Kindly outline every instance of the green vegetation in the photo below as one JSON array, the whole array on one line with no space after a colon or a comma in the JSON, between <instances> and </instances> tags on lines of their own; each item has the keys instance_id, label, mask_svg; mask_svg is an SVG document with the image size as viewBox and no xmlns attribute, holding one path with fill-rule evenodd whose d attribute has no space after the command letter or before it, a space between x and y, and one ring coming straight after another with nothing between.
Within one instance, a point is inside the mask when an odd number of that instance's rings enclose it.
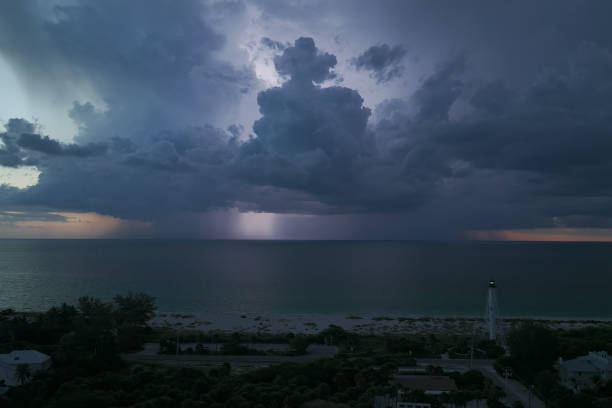
<instances>
[{"instance_id":1,"label":"green vegetation","mask_svg":"<svg viewBox=\"0 0 612 408\"><path fill-rule=\"evenodd\" d=\"M31 373L29 365L25 364L18 364L16 368L15 375L18 382L23 385L31 376Z\"/></svg>"},{"instance_id":2,"label":"green vegetation","mask_svg":"<svg viewBox=\"0 0 612 408\"><path fill-rule=\"evenodd\" d=\"M596 408L612 406L612 381L597 383L594 388L574 393L561 384L553 366L558 357L571 358L581 355L585 355L590 351L601 350L612 352L612 328L588 328L573 330L551 330L543 326L529 322L523 322L508 334L508 345L510 349L510 356L501 358L496 362L496 369L501 373L506 366L511 368L516 378L524 383L529 387L533 386L534 391L543 399L549 408L568 408L573 407Z\"/></svg>"},{"instance_id":3,"label":"green vegetation","mask_svg":"<svg viewBox=\"0 0 612 408\"><path fill-rule=\"evenodd\" d=\"M558 341L553 332L543 326L531 323L523 323L519 328L512 331L508 334L507 341L511 353L513 364L513 368L521 377L530 382L533 382L535 375L542 370L550 368L558 356Z\"/></svg>"},{"instance_id":4,"label":"green vegetation","mask_svg":"<svg viewBox=\"0 0 612 408\"><path fill-rule=\"evenodd\" d=\"M85 352L90 351L96 354L111 354L121 351L130 351L139 350L147 337L153 332L147 324L155 310L154 298L144 294L129 294L125 296L117 295L112 302L104 302L99 299L90 297L80 297L77 307L64 304L59 307L52 307L46 313L32 315L18 314L11 311L0 313L0 352L8 352L13 349L26 349L36 346L43 352L49 352L62 347Z\"/></svg>"},{"instance_id":5,"label":"green vegetation","mask_svg":"<svg viewBox=\"0 0 612 408\"><path fill-rule=\"evenodd\" d=\"M566 359L571 359L582 355L586 355L588 352L597 350L606 351L612 355L612 328L590 327L573 330L561 330L554 332L558 342L559 355Z\"/></svg>"},{"instance_id":6,"label":"green vegetation","mask_svg":"<svg viewBox=\"0 0 612 408\"><path fill-rule=\"evenodd\" d=\"M184 331L177 332L165 332L159 340L159 354L185 354L208 355L301 355L305 354L309 345L318 339L314 336L287 334L250 334L235 332L231 334L220 332ZM287 351L265 350L250 348L249 344L287 344ZM182 343L195 343L195 348L190 347L177 350L177 342ZM218 350L212 350L207 346L211 344L222 344ZM207 341L211 343L202 342Z\"/></svg>"},{"instance_id":7,"label":"green vegetation","mask_svg":"<svg viewBox=\"0 0 612 408\"><path fill-rule=\"evenodd\" d=\"M90 297L82 297L76 306L62 305L39 315L0 311L0 351L33 348L52 355L53 367L46 372L31 373L27 366L17 367L16 378L22 385L12 388L0 398L0 407L48 408L73 407L146 407L317 408L371 407L375 396L393 396L398 390L388 382L398 367L416 367L416 358L437 357L443 353L459 358L497 358L505 351L493 342L470 335L445 334L383 335L358 334L333 325L315 334L262 334L211 332L167 328L153 330L148 324L156 309L154 299L146 294L117 295L111 303ZM595 350L612 351L612 329L598 327L575 330L552 330L532 322L516 321L516 327L506 336L511 355L497 359L498 371L510 366L516 378L529 386L552 408L578 407L599 408L612 405L612 382L598 381L592 390L574 393L561 386L552 365L558 357L571 358ZM164 367L138 363L128 364L120 358L120 353L140 350L145 342L159 342L161 353L176 354L177 342L194 344L181 354L254 355L302 355L312 343L336 346L340 352L334 357L301 364L285 363L246 372L234 372L228 362L207 369ZM434 397L417 391L403 390L414 401L430 402L434 408L450 403L460 407L475 399L486 400L487 407L502 407L503 391L480 372L444 373L440 367L430 366L419 374L448 375L456 381L458 391ZM282 343L287 345L287 351L262 352L249 345ZM220 344L219 350L208 350L203 342Z\"/></svg>"},{"instance_id":8,"label":"green vegetation","mask_svg":"<svg viewBox=\"0 0 612 408\"><path fill-rule=\"evenodd\" d=\"M394 367L373 368L367 360L326 359L307 364L282 364L238 375L231 375L229 363L206 372L193 368L127 367L121 364L110 366L101 359L84 359L68 364L60 364L49 371L35 376L32 381L9 391L0 404L7 407L50 407L54 408L89 407L250 407L300 407L306 402L323 399L356 407L369 407L373 395L394 391L386 384Z\"/></svg>"},{"instance_id":9,"label":"green vegetation","mask_svg":"<svg viewBox=\"0 0 612 408\"><path fill-rule=\"evenodd\" d=\"M396 320L390 317L384 316L375 316L377 317L372 317L372 319L370 320L377 321L391 321Z\"/></svg>"},{"instance_id":10,"label":"green vegetation","mask_svg":"<svg viewBox=\"0 0 612 408\"><path fill-rule=\"evenodd\" d=\"M457 406L463 406L468 402L475 399L482 400L487 400L487 407L504 407L499 401L505 395L502 389L492 384L491 380L485 377L480 371L475 370L471 370L464 373L450 373L449 376L454 379L458 387L458 391L445 395L442 399L443 401L455 404Z\"/></svg>"}]
</instances>

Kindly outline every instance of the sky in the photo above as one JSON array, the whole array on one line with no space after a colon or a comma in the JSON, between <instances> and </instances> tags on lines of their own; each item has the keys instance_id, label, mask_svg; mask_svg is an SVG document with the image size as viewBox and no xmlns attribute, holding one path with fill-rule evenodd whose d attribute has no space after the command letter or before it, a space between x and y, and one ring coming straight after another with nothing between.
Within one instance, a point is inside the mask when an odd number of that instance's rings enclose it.
<instances>
[{"instance_id":1,"label":"sky","mask_svg":"<svg viewBox=\"0 0 612 408\"><path fill-rule=\"evenodd\" d=\"M17 238L376 239L612 241L612 27L608 21L612 6L609 1L379 1L290 1L34 0L0 2L0 237Z\"/></svg>"}]
</instances>

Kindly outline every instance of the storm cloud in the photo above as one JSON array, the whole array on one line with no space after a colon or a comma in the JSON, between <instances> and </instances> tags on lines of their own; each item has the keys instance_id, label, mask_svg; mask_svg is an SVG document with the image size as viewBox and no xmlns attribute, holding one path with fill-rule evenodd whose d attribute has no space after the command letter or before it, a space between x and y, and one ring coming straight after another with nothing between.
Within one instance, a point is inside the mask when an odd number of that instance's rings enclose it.
<instances>
[{"instance_id":1,"label":"storm cloud","mask_svg":"<svg viewBox=\"0 0 612 408\"><path fill-rule=\"evenodd\" d=\"M79 156L83 157L102 154L106 151L107 147L105 144L98 143L98 144L91 143L85 146L81 146L76 144L63 144L46 136L42 136L38 134L30 133L21 133L17 140L17 144L24 149L37 151L52 155L56 155Z\"/></svg>"},{"instance_id":2,"label":"storm cloud","mask_svg":"<svg viewBox=\"0 0 612 408\"><path fill-rule=\"evenodd\" d=\"M450 17L464 14L449 2L441 12L423 4L392 3L396 13L384 14L389 29L372 29L372 38L362 39L359 32L349 31L331 41L316 36L317 30L328 33L317 18L322 11L301 5L272 7L266 2L207 5L196 1L177 4L161 2L100 3L91 1L40 9L33 3L7 3L0 14L0 53L38 93L52 84L78 83L95 97L75 101L67 114L79 130L74 138L50 134L30 119L8 119L0 136L0 165L9 168L36 166L41 173L37 184L24 190L5 186L0 189L0 203L8 208L37 208L89 212L153 222L177 233L170 220L188 220L187 214L236 210L326 217L305 226L303 218L294 223L315 238L317 228L334 238L333 226L354 236L444 238L462 236L466 231L520 228L601 227L612 226L612 57L608 26L598 20L587 26L589 13L579 15L572 30L558 30L558 24L571 24L569 2L564 2L551 14L537 4L525 18L534 41L518 43L506 32L491 40L518 58L525 54L523 66L513 68L496 49L483 54L482 38L460 28ZM242 19L254 7L266 21L286 21L291 28L301 22L315 33L285 37L278 31L267 32L238 46L239 29L232 19ZM486 32L500 19L498 11L482 3L473 31ZM397 13L411 7L428 22L410 25L394 21ZM359 23L347 2L327 6L330 12ZM254 120L247 124L231 120L245 104ZM438 26L454 47L443 48L439 33L428 28ZM534 23L539 15L551 24L544 34ZM520 13L508 4L507 17L517 19ZM366 3L356 3L364 11L381 14ZM417 61L406 56L414 47L422 57ZM564 41L545 48L550 36ZM593 15L606 5L592 3ZM532 47L543 50L531 59Z\"/></svg>"},{"instance_id":3,"label":"storm cloud","mask_svg":"<svg viewBox=\"0 0 612 408\"><path fill-rule=\"evenodd\" d=\"M406 55L407 51L403 46L397 45L392 47L387 44L382 44L369 47L363 54L355 58L351 63L359 70L369 70L378 83L383 83L402 76L404 67L400 64Z\"/></svg>"}]
</instances>

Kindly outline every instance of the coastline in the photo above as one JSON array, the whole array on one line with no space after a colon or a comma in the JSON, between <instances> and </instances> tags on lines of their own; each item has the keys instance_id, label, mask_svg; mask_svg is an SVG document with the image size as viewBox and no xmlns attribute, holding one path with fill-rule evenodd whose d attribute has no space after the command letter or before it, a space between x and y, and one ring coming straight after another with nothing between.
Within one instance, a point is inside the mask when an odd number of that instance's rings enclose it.
<instances>
[{"instance_id":1,"label":"coastline","mask_svg":"<svg viewBox=\"0 0 612 408\"><path fill-rule=\"evenodd\" d=\"M208 312L192 314L158 312L150 323L154 328L184 331L202 331L233 332L267 334L293 333L298 334L315 334L333 324L348 331L366 335L397 334L429 334L466 335L484 333L485 325L483 316L425 316L366 314L271 314L228 312ZM576 329L586 327L612 327L612 318L597 318L505 316L500 319L501 333L522 321L533 321L553 329Z\"/></svg>"},{"instance_id":2,"label":"coastline","mask_svg":"<svg viewBox=\"0 0 612 408\"><path fill-rule=\"evenodd\" d=\"M269 313L213 312L189 313L165 312L158 311L149 323L153 329L165 331L196 332L238 333L273 335L289 333L311 335L316 334L332 325L338 326L347 331L362 335L398 335L421 334L452 335L464 336L485 334L484 316L454 315L417 315L375 314L364 313L356 314L286 313ZM587 327L612 327L612 318L592 317L507 316L502 316L499 320L499 333L503 333L524 321L531 321L553 329L571 330ZM10 310L9 315L20 315L29 320L44 312L22 311L3 309L5 313Z\"/></svg>"}]
</instances>

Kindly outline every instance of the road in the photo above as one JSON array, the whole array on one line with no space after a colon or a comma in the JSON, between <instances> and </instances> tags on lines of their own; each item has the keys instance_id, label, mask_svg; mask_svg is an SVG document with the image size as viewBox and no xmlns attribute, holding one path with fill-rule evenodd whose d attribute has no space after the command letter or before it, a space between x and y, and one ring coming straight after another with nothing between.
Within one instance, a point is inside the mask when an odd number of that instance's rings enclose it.
<instances>
[{"instance_id":1,"label":"road","mask_svg":"<svg viewBox=\"0 0 612 408\"><path fill-rule=\"evenodd\" d=\"M308 354L296 356L268 355L247 355L243 356L227 355L204 355L184 354L178 355L168 354L157 354L160 345L151 343L147 343L143 351L135 353L126 353L121 356L127 361L138 363L170 365L201 367L206 367L210 368L221 365L225 362L230 363L233 370L239 371L257 368L266 367L272 364L287 363L302 363L309 362L328 357L332 357L338 352L337 347L312 344L308 347ZM261 344L259 345L248 345L252 348L256 348L264 350L278 348L279 345ZM214 350L215 347L208 347Z\"/></svg>"},{"instance_id":2,"label":"road","mask_svg":"<svg viewBox=\"0 0 612 408\"><path fill-rule=\"evenodd\" d=\"M519 401L527 408L545 408L545 404L525 387L522 383L512 379L505 379L497 373L493 366L493 360L481 359L475 359L471 361L468 359L418 359L417 364L424 366L430 365L442 367L446 371L466 371L471 369L475 369L481 371L486 376L492 380L494 384L500 386L507 394L504 402L508 404Z\"/></svg>"},{"instance_id":3,"label":"road","mask_svg":"<svg viewBox=\"0 0 612 408\"><path fill-rule=\"evenodd\" d=\"M287 356L245 356L223 355L151 355L130 353L122 354L122 358L128 361L136 363L199 367L204 368L210 368L217 367L226 362L230 363L233 370L239 371L264 367L274 364L285 363L303 363L312 361L323 358L319 355Z\"/></svg>"}]
</instances>

